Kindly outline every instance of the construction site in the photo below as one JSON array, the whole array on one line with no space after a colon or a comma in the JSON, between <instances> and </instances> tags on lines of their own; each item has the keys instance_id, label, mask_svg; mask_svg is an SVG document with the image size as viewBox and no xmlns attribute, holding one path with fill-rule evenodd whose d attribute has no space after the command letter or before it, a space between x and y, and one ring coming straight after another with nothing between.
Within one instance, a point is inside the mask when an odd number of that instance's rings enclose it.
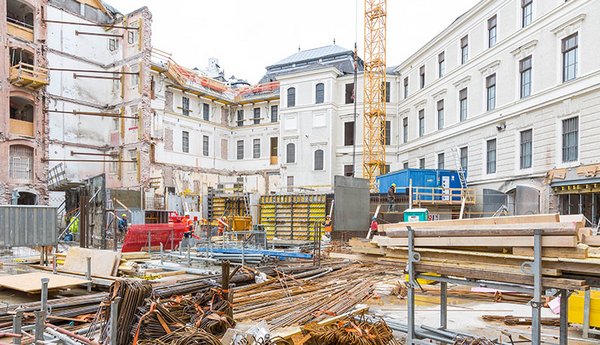
<instances>
[{"instance_id":1,"label":"construction site","mask_svg":"<svg viewBox=\"0 0 600 345\"><path fill-rule=\"evenodd\" d=\"M0 0L0 108L0 233L0 344L133 345L157 344L256 345L337 345L449 344L453 345L600 344L600 97L600 0L473 0L471 7L402 61L389 61L390 42L404 40L407 34L390 30L391 24L412 15L393 10L388 0L356 0L356 41L351 49L335 44L292 51L286 57L260 52L272 59L257 83L225 73L218 58L210 58L204 68L186 66L156 45L152 37L169 29L154 19L151 5L126 14L102 0Z\"/></svg>"}]
</instances>

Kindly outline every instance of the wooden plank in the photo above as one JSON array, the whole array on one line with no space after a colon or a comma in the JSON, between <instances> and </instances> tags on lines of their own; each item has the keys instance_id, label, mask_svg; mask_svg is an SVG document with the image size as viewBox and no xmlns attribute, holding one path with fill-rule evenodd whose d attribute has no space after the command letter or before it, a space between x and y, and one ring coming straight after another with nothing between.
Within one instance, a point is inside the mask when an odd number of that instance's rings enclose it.
<instances>
[{"instance_id":1,"label":"wooden plank","mask_svg":"<svg viewBox=\"0 0 600 345\"><path fill-rule=\"evenodd\" d=\"M507 224L534 223L550 223L559 222L559 214L541 214L539 215L509 216L505 217L493 217L477 218L457 220L427 221L429 222L414 222L410 224L415 229L423 227L436 227L455 226L478 225ZM405 223L395 223L391 224L386 224L380 225L379 230L384 231L392 230L407 224Z\"/></svg>"},{"instance_id":2,"label":"wooden plank","mask_svg":"<svg viewBox=\"0 0 600 345\"><path fill-rule=\"evenodd\" d=\"M83 273L87 272L87 257L91 257L91 269L92 275L101 276L115 276L115 270L120 262L120 253L106 250L91 249L75 247L71 247L67 253L63 267L64 271L78 272Z\"/></svg>"},{"instance_id":3,"label":"wooden plank","mask_svg":"<svg viewBox=\"0 0 600 345\"><path fill-rule=\"evenodd\" d=\"M452 267L445 265L417 264L416 269L420 272L426 273L430 272L438 274L467 278L484 280L533 285L533 276L518 273L506 274L500 274L489 269L472 269ZM542 282L543 286L547 288L557 288L575 290L580 290L586 287L584 280L580 280L560 278L553 278L543 277Z\"/></svg>"},{"instance_id":4,"label":"wooden plank","mask_svg":"<svg viewBox=\"0 0 600 345\"><path fill-rule=\"evenodd\" d=\"M434 237L425 237L415 238L415 246L420 247L468 247L472 246L479 247L533 247L534 243L534 238L525 236L506 236L504 237L442 237L438 238ZM576 236L544 236L542 239L542 247L577 247L577 240ZM408 238L391 238L383 236L374 236L373 242L381 246L408 246Z\"/></svg>"},{"instance_id":5,"label":"wooden plank","mask_svg":"<svg viewBox=\"0 0 600 345\"><path fill-rule=\"evenodd\" d=\"M49 278L49 289L56 289L63 288L85 284L89 282L88 280L81 279L55 274L40 272L33 272L29 273L5 276L0 276L0 286L11 289L28 293L33 293L41 291L41 278Z\"/></svg>"},{"instance_id":6,"label":"wooden plank","mask_svg":"<svg viewBox=\"0 0 600 345\"><path fill-rule=\"evenodd\" d=\"M465 225L436 227L421 227L414 229L415 237L449 237L472 236L533 236L535 229L543 229L543 234L549 236L566 236L577 235L579 227L576 223L567 223L534 223L487 225ZM405 223L406 225L393 230L386 231L386 236L394 238L402 238L408 236L408 228L409 224Z\"/></svg>"},{"instance_id":7,"label":"wooden plank","mask_svg":"<svg viewBox=\"0 0 600 345\"><path fill-rule=\"evenodd\" d=\"M590 246L600 247L600 236L596 235L597 236L585 236L584 234L582 243L589 245Z\"/></svg>"},{"instance_id":8,"label":"wooden plank","mask_svg":"<svg viewBox=\"0 0 600 345\"><path fill-rule=\"evenodd\" d=\"M580 244L574 248L543 248L542 253L542 257L567 258L576 258L583 259L588 257L588 248L590 247L584 244ZM533 257L534 251L532 247L516 247L512 249L514 255Z\"/></svg>"}]
</instances>

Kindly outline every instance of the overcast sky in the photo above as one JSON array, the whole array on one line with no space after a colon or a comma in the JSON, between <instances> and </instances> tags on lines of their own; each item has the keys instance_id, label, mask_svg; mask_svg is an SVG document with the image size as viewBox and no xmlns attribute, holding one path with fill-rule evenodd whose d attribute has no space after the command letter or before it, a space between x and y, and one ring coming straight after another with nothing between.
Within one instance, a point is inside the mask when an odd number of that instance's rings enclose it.
<instances>
[{"instance_id":1,"label":"overcast sky","mask_svg":"<svg viewBox=\"0 0 600 345\"><path fill-rule=\"evenodd\" d=\"M106 0L122 12L127 13L146 5L153 14L153 28L152 43L154 47L172 53L175 60L183 66L205 68L209 57L218 57L220 66L225 69L226 77L235 76L256 84L265 72L265 67L297 52L298 48L307 49L333 44L334 37L337 44L351 50L358 40L359 55L363 58L363 0L128 0L124 1ZM476 4L480 0L388 0L387 66L399 64L444 29L460 15Z\"/></svg>"}]
</instances>

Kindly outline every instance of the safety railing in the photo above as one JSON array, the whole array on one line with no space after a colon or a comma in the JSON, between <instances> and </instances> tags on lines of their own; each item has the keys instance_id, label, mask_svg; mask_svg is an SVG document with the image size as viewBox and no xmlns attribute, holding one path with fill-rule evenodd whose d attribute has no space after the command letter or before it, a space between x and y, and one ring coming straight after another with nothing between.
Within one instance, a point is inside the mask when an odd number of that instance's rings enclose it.
<instances>
[{"instance_id":1,"label":"safety railing","mask_svg":"<svg viewBox=\"0 0 600 345\"><path fill-rule=\"evenodd\" d=\"M423 204L432 205L441 205L445 204L450 205L460 205L464 197L466 205L472 205L476 203L476 195L474 189L466 188L447 188L437 187L439 188L431 187L412 187L412 195L413 205Z\"/></svg>"},{"instance_id":2,"label":"safety railing","mask_svg":"<svg viewBox=\"0 0 600 345\"><path fill-rule=\"evenodd\" d=\"M37 89L49 84L48 69L21 62L11 67L10 70L9 81L14 85L33 89Z\"/></svg>"}]
</instances>

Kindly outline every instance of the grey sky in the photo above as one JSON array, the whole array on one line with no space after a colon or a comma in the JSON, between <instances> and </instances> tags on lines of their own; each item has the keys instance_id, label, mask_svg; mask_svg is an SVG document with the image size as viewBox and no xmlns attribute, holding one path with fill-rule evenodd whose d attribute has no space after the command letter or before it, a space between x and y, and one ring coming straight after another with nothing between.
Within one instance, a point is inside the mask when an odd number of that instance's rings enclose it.
<instances>
[{"instance_id":1,"label":"grey sky","mask_svg":"<svg viewBox=\"0 0 600 345\"><path fill-rule=\"evenodd\" d=\"M209 57L217 57L228 78L231 74L255 84L264 73L265 67L296 52L299 46L304 50L331 44L335 38L337 44L351 50L358 39L359 56L363 57L363 27L362 22L363 0L167 0L107 0L125 14L146 5L153 14L153 47L172 53L175 60L187 67L205 67ZM480 0L388 0L388 38L387 60L389 66L398 64L444 29L461 14L476 4ZM358 24L356 19L358 3Z\"/></svg>"}]
</instances>

